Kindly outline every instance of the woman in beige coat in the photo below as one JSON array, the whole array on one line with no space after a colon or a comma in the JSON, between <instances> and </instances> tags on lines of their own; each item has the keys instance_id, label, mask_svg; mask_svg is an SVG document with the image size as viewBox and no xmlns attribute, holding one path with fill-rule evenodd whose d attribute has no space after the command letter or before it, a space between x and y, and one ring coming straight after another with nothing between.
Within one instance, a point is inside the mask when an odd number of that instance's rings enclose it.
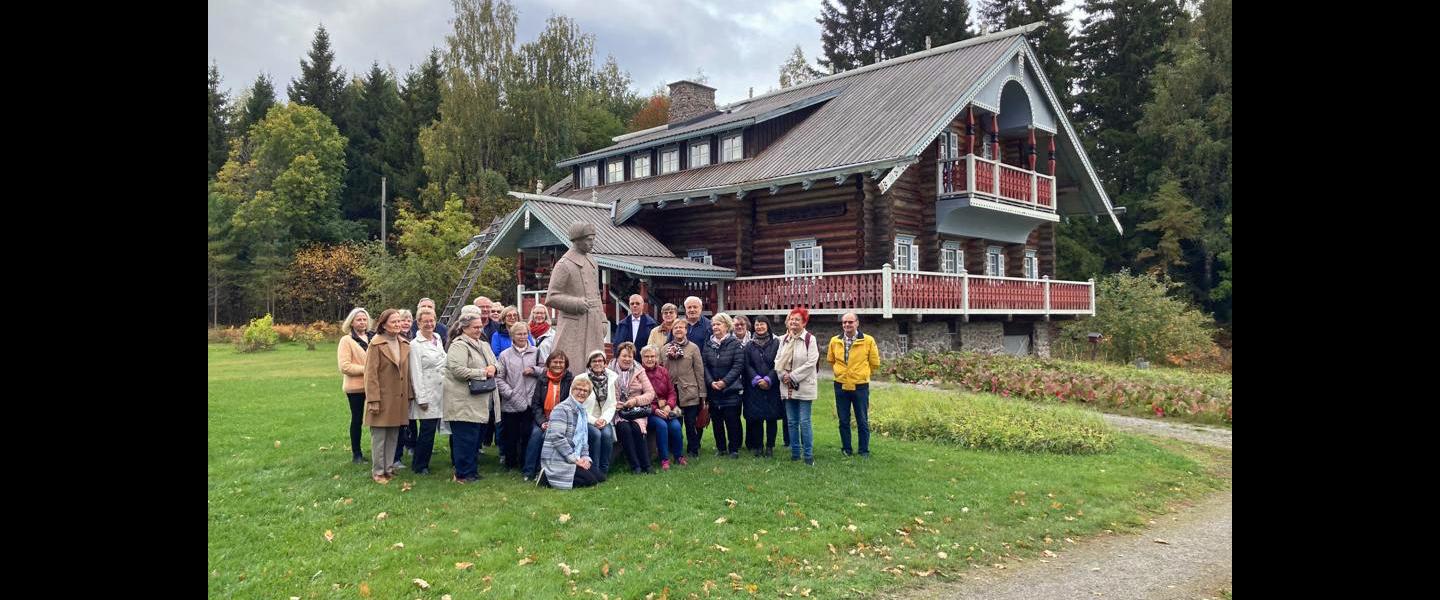
<instances>
[{"instance_id":1,"label":"woman in beige coat","mask_svg":"<svg viewBox=\"0 0 1440 600\"><path fill-rule=\"evenodd\" d=\"M666 368L670 375L676 389L678 404L683 413L686 433L686 453L691 457L698 457L701 439L700 432L695 423L707 394L705 385L707 380L699 346L689 340L687 336L688 324L684 319L677 318L671 324L671 343L665 344L663 354ZM686 457L682 455L679 459L680 465L689 465Z\"/></svg>"},{"instance_id":2,"label":"woman in beige coat","mask_svg":"<svg viewBox=\"0 0 1440 600\"><path fill-rule=\"evenodd\" d=\"M811 417L813 402L818 396L816 367L821 357L817 340L805 329L809 315L808 310L802 307L791 309L786 321L787 331L780 341L780 346L775 363L775 371L780 374L781 397L785 405L790 438L791 461L799 461L802 455L807 465L814 465Z\"/></svg>"},{"instance_id":3,"label":"woman in beige coat","mask_svg":"<svg viewBox=\"0 0 1440 600\"><path fill-rule=\"evenodd\" d=\"M476 457L480 440L480 425L490 423L491 410L499 401L497 389L477 394L470 394L470 380L488 380L496 376L497 361L488 343L481 340L482 324L479 315L466 314L457 322L460 334L450 346L447 359L447 375L444 387L444 420L449 422L452 433L452 460L455 472L454 479L457 483L470 483L480 479Z\"/></svg>"},{"instance_id":4,"label":"woman in beige coat","mask_svg":"<svg viewBox=\"0 0 1440 600\"><path fill-rule=\"evenodd\" d=\"M341 330L347 334L339 339L337 347L337 360L339 369L342 374L342 390L347 396L351 413L350 432L352 455L352 463L363 464L366 460L361 450L362 427L364 416L365 393L364 376L366 354L372 334L369 328L370 317L364 308L356 307L351 311L342 324Z\"/></svg>"},{"instance_id":5,"label":"woman in beige coat","mask_svg":"<svg viewBox=\"0 0 1440 600\"><path fill-rule=\"evenodd\" d=\"M366 408L365 423L371 427L372 445L372 479L379 483L387 483L394 474L394 466L391 459L398 447L400 430L408 421L410 404L414 397L409 365L409 342L401 334L403 322L395 309L386 309L376 321L379 332L369 344L364 375Z\"/></svg>"}]
</instances>

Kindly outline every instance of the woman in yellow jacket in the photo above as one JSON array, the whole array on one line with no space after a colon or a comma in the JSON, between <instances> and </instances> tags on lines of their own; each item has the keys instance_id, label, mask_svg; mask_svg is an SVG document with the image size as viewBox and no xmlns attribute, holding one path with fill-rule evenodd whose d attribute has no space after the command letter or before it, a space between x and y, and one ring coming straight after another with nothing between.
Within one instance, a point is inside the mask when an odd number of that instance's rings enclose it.
<instances>
[{"instance_id":1,"label":"woman in yellow jacket","mask_svg":"<svg viewBox=\"0 0 1440 600\"><path fill-rule=\"evenodd\" d=\"M362 427L365 399L365 388L364 373L368 348L372 335L369 326L370 317L365 309L356 307L352 310L342 324L341 329L346 334L339 341L337 348L338 367L343 376L342 381L342 391L347 395L351 417L349 430L352 450L352 463L363 464L366 460L361 450Z\"/></svg>"},{"instance_id":2,"label":"woman in yellow jacket","mask_svg":"<svg viewBox=\"0 0 1440 600\"><path fill-rule=\"evenodd\" d=\"M843 453L847 456L853 455L849 424L852 405L857 423L859 442L859 452L862 457L870 457L868 420L869 384L872 369L877 369L880 365L878 350L874 338L858 332L858 316L854 313L846 313L842 318L842 335L833 337L830 341L827 353L827 360L833 368L835 398Z\"/></svg>"}]
</instances>

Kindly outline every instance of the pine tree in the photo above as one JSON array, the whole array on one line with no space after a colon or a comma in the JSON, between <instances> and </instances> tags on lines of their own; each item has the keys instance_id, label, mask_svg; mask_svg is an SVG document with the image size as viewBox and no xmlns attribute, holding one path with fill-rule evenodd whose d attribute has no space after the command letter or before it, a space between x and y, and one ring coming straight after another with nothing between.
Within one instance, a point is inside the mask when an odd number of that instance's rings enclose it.
<instances>
[{"instance_id":1,"label":"pine tree","mask_svg":"<svg viewBox=\"0 0 1440 600\"><path fill-rule=\"evenodd\" d=\"M341 203L346 218L365 223L375 235L379 233L379 201L381 190L381 177L393 175L384 166L383 130L385 124L395 119L400 111L401 103L394 79L376 62L372 62L372 68L363 79L356 80L347 91L346 127L342 130L348 136L346 184Z\"/></svg>"},{"instance_id":2,"label":"pine tree","mask_svg":"<svg viewBox=\"0 0 1440 600\"><path fill-rule=\"evenodd\" d=\"M1154 99L1146 105L1137 126L1139 141L1135 157L1148 157L1157 164L1152 169L1147 166L1146 188L1157 190L1170 179L1178 181L1182 193L1198 207L1203 217L1203 229L1189 249L1189 269L1182 274L1196 300L1203 303L1223 321L1229 321L1229 299L1213 299L1211 291L1221 283L1216 267L1217 255L1230 249L1231 241L1223 220L1232 213L1232 48L1231 0L1207 0L1200 6L1200 13L1186 35L1174 41L1173 60L1157 67L1152 80Z\"/></svg>"},{"instance_id":3,"label":"pine tree","mask_svg":"<svg viewBox=\"0 0 1440 600\"><path fill-rule=\"evenodd\" d=\"M906 54L925 50L927 36L931 47L939 46L974 37L969 27L969 6L967 1L943 0L902 0L895 30L900 46L899 53Z\"/></svg>"},{"instance_id":4,"label":"pine tree","mask_svg":"<svg viewBox=\"0 0 1440 600\"><path fill-rule=\"evenodd\" d=\"M797 43L790 56L780 68L779 73L779 84L782 89L801 84L822 77L823 73L810 66L804 55L801 47Z\"/></svg>"},{"instance_id":5,"label":"pine tree","mask_svg":"<svg viewBox=\"0 0 1440 600\"><path fill-rule=\"evenodd\" d=\"M1155 268L1163 272L1175 267L1184 267L1186 263L1181 243L1197 239L1202 232L1204 218L1200 209L1183 194L1179 182L1173 179L1167 179L1143 207L1153 217L1138 226L1137 230L1158 233L1158 238L1153 248L1143 248L1137 257L1137 261L1145 262L1155 259Z\"/></svg>"},{"instance_id":6,"label":"pine tree","mask_svg":"<svg viewBox=\"0 0 1440 600\"><path fill-rule=\"evenodd\" d=\"M309 60L304 59L300 61L302 73L300 79L293 79L287 89L288 98L294 102L315 107L338 124L342 121L343 97L345 86L345 77L335 64L335 56L330 44L330 38L324 26L320 24L317 28L308 56Z\"/></svg>"},{"instance_id":7,"label":"pine tree","mask_svg":"<svg viewBox=\"0 0 1440 600\"><path fill-rule=\"evenodd\" d=\"M1031 33L1028 39L1053 90L1062 106L1071 106L1071 83L1074 77L1073 54L1068 25L1068 10L1063 9L1064 0L984 0L981 9L982 21L992 32L1043 21L1046 27Z\"/></svg>"},{"instance_id":8,"label":"pine tree","mask_svg":"<svg viewBox=\"0 0 1440 600\"><path fill-rule=\"evenodd\" d=\"M209 100L208 149L208 168L207 179L213 179L226 160L229 150L230 129L227 117L228 113L226 94L220 90L221 78L216 64L212 61L208 73Z\"/></svg>"},{"instance_id":9,"label":"pine tree","mask_svg":"<svg viewBox=\"0 0 1440 600\"><path fill-rule=\"evenodd\" d=\"M395 175L389 185L397 201L401 199L418 200L420 191L428 181L423 168L423 160L418 141L419 131L430 126L439 118L440 90L442 74L438 50L433 50L418 70L413 68L407 73L400 91L401 106L382 130L383 162Z\"/></svg>"},{"instance_id":10,"label":"pine tree","mask_svg":"<svg viewBox=\"0 0 1440 600\"><path fill-rule=\"evenodd\" d=\"M1132 159L1138 143L1136 124L1141 118L1143 105L1153 99L1151 78L1156 66L1172 59L1167 43L1185 23L1186 14L1174 0L1087 0L1083 6L1087 16L1076 39L1076 86L1079 91L1075 98L1074 112L1090 157L1114 198L1122 198L1140 183L1140 162Z\"/></svg>"},{"instance_id":11,"label":"pine tree","mask_svg":"<svg viewBox=\"0 0 1440 600\"><path fill-rule=\"evenodd\" d=\"M270 108L277 103L274 86L268 74L260 73L249 91L239 120L238 135L244 135L252 125L264 119Z\"/></svg>"},{"instance_id":12,"label":"pine tree","mask_svg":"<svg viewBox=\"0 0 1440 600\"><path fill-rule=\"evenodd\" d=\"M839 8L829 0L824 0L820 17L816 20L822 27L822 44L825 57L818 62L833 74L882 61L903 54L895 29L900 10L899 6L888 0L834 0L839 4Z\"/></svg>"}]
</instances>

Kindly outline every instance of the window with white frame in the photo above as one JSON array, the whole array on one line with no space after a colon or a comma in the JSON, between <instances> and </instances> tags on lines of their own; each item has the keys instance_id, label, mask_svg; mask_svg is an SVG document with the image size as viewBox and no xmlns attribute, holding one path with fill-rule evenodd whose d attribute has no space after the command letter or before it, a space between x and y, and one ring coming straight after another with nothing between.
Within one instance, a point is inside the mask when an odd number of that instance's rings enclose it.
<instances>
[{"instance_id":1,"label":"window with white frame","mask_svg":"<svg viewBox=\"0 0 1440 600\"><path fill-rule=\"evenodd\" d=\"M689 149L689 163L688 168L696 168L710 165L711 155L711 146L708 138L701 138L690 142Z\"/></svg>"},{"instance_id":2,"label":"window with white frame","mask_svg":"<svg viewBox=\"0 0 1440 600\"><path fill-rule=\"evenodd\" d=\"M678 147L671 147L661 151L661 157L660 174L676 173L679 169L679 152Z\"/></svg>"},{"instance_id":3,"label":"window with white frame","mask_svg":"<svg viewBox=\"0 0 1440 600\"><path fill-rule=\"evenodd\" d=\"M1038 266L1038 254L1036 250L1026 250L1024 257L1024 269L1025 277L1031 279L1039 279Z\"/></svg>"},{"instance_id":4,"label":"window with white frame","mask_svg":"<svg viewBox=\"0 0 1440 600\"><path fill-rule=\"evenodd\" d=\"M706 264L713 264L713 259L706 248L698 248L696 249L689 249L687 252L687 259L691 261Z\"/></svg>"},{"instance_id":5,"label":"window with white frame","mask_svg":"<svg viewBox=\"0 0 1440 600\"><path fill-rule=\"evenodd\" d=\"M988 276L1004 276L1005 271L1004 266L1004 256L1002 247L998 246L988 246L986 257L986 270L985 274Z\"/></svg>"},{"instance_id":6,"label":"window with white frame","mask_svg":"<svg viewBox=\"0 0 1440 600\"><path fill-rule=\"evenodd\" d=\"M897 235L894 246L895 269L903 271L914 271L919 270L919 260L918 247L915 243L915 237L912 235Z\"/></svg>"},{"instance_id":7,"label":"window with white frame","mask_svg":"<svg viewBox=\"0 0 1440 600\"><path fill-rule=\"evenodd\" d=\"M964 262L964 253L960 246L959 242L953 241L947 241L942 244L941 255L941 268L943 273L958 273L963 266Z\"/></svg>"},{"instance_id":8,"label":"window with white frame","mask_svg":"<svg viewBox=\"0 0 1440 600\"><path fill-rule=\"evenodd\" d=\"M823 248L817 244L814 238L800 240L791 240L791 247L784 250L785 275L823 274Z\"/></svg>"},{"instance_id":9,"label":"window with white frame","mask_svg":"<svg viewBox=\"0 0 1440 600\"><path fill-rule=\"evenodd\" d=\"M624 158L611 159L607 164L607 183L616 183L624 181Z\"/></svg>"},{"instance_id":10,"label":"window with white frame","mask_svg":"<svg viewBox=\"0 0 1440 600\"><path fill-rule=\"evenodd\" d=\"M583 166L581 170L581 178L580 187L593 187L597 185L598 168L594 165Z\"/></svg>"},{"instance_id":11,"label":"window with white frame","mask_svg":"<svg viewBox=\"0 0 1440 600\"><path fill-rule=\"evenodd\" d=\"M743 137L739 132L722 139L722 161L727 162L737 160L743 158Z\"/></svg>"},{"instance_id":12,"label":"window with white frame","mask_svg":"<svg viewBox=\"0 0 1440 600\"><path fill-rule=\"evenodd\" d=\"M632 158L632 179L638 179L650 176L650 157L648 153L636 155Z\"/></svg>"}]
</instances>

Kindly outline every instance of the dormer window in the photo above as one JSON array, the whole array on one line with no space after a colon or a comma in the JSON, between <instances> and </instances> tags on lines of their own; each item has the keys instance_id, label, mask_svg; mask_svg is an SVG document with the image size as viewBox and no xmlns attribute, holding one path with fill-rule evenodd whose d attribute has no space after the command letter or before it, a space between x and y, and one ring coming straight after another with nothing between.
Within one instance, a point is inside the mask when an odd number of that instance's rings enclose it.
<instances>
[{"instance_id":1,"label":"dormer window","mask_svg":"<svg viewBox=\"0 0 1440 600\"><path fill-rule=\"evenodd\" d=\"M580 187L595 187L597 184L598 168L594 165L588 165L581 168L581 176Z\"/></svg>"},{"instance_id":2,"label":"dormer window","mask_svg":"<svg viewBox=\"0 0 1440 600\"><path fill-rule=\"evenodd\" d=\"M607 183L617 183L625 181L624 174L624 158L618 158L608 161L607 166Z\"/></svg>"},{"instance_id":3,"label":"dormer window","mask_svg":"<svg viewBox=\"0 0 1440 600\"><path fill-rule=\"evenodd\" d=\"M722 138L721 146L722 156L722 161L726 162L743 159L743 137L741 133L737 132L732 135Z\"/></svg>"},{"instance_id":4,"label":"dormer window","mask_svg":"<svg viewBox=\"0 0 1440 600\"><path fill-rule=\"evenodd\" d=\"M689 168L697 168L707 166L711 163L711 147L708 138L701 138L690 142L689 151Z\"/></svg>"},{"instance_id":5,"label":"dormer window","mask_svg":"<svg viewBox=\"0 0 1440 600\"><path fill-rule=\"evenodd\" d=\"M636 155L632 158L632 179L638 179L650 176L650 157L648 153Z\"/></svg>"},{"instance_id":6,"label":"dormer window","mask_svg":"<svg viewBox=\"0 0 1440 600\"><path fill-rule=\"evenodd\" d=\"M679 153L678 148L673 146L661 151L661 157L660 174L676 173L679 169Z\"/></svg>"}]
</instances>

